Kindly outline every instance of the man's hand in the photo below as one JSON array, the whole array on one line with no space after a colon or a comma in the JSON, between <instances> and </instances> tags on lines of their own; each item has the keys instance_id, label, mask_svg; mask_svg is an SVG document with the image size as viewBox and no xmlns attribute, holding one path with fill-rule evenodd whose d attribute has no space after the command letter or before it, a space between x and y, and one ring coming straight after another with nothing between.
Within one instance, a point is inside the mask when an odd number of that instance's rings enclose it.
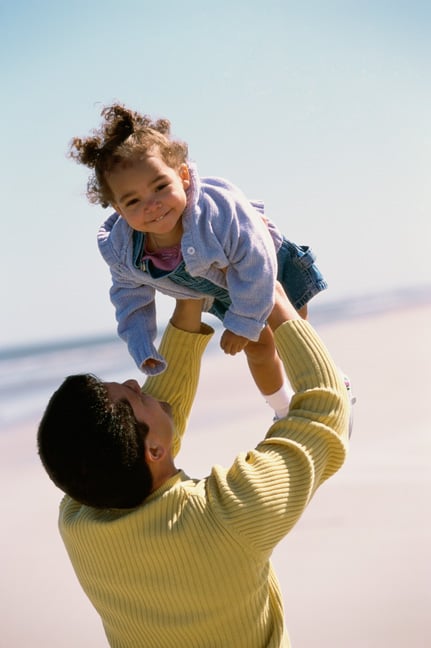
<instances>
[{"instance_id":1,"label":"man's hand","mask_svg":"<svg viewBox=\"0 0 431 648\"><path fill-rule=\"evenodd\" d=\"M238 353L244 349L247 345L249 341L248 338L238 335L228 330L225 330L222 336L220 341L220 345L223 351L227 354L234 355Z\"/></svg>"}]
</instances>

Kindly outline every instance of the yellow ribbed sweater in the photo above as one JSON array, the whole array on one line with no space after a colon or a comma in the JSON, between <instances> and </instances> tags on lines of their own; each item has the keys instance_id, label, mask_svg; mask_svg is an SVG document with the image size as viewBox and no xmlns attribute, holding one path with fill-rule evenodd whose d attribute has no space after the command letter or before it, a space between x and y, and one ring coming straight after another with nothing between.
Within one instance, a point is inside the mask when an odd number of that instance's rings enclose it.
<instances>
[{"instance_id":1,"label":"yellow ribbed sweater","mask_svg":"<svg viewBox=\"0 0 431 648\"><path fill-rule=\"evenodd\" d=\"M193 480L181 471L150 496L142 506L129 510L98 510L84 506L65 496L60 507L60 532L80 583L101 617L109 643L114 648L277 648L290 646L284 627L281 592L270 563L271 551L299 519L316 488L343 464L347 447L348 405L345 387L319 338L307 322L296 320L284 324L275 332L276 344L292 385L297 394L293 397L289 416L273 424L257 448L237 456L230 468L214 467L207 479ZM186 333L169 325L161 344L161 352L168 360L168 369L162 374L148 379L144 389L173 405L179 438L184 431L195 394L202 354L210 338L209 326L199 334Z\"/></svg>"}]
</instances>

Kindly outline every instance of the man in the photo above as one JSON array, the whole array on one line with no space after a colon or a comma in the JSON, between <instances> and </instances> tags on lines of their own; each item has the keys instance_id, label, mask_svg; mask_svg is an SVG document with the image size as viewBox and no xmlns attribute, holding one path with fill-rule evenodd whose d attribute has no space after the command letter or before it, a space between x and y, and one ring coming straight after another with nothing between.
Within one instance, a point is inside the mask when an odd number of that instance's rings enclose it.
<instances>
[{"instance_id":1,"label":"man","mask_svg":"<svg viewBox=\"0 0 431 648\"><path fill-rule=\"evenodd\" d=\"M60 532L79 581L101 618L111 647L264 648L290 646L284 624L281 594L269 560L273 549L299 519L317 487L343 465L348 442L349 405L345 386L337 369L311 325L301 319L278 285L275 304L268 322L274 333L276 345L294 392L288 416L275 422L256 448L235 458L231 468L214 467L207 479L193 480L175 467L175 458L197 387L201 357L213 330L201 323L200 302L179 302L161 343L161 352L169 360L166 372L147 380L141 392L136 382L104 383L91 376L69 378L52 397L38 430L39 454L51 478L66 492L60 508Z\"/></svg>"}]
</instances>

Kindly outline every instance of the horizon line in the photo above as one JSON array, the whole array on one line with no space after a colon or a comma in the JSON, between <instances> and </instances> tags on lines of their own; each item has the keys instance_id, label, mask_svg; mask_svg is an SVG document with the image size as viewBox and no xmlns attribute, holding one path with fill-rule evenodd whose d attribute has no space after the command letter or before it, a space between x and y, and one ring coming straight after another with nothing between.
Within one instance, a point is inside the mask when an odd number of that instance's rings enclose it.
<instances>
[{"instance_id":1,"label":"horizon line","mask_svg":"<svg viewBox=\"0 0 431 648\"><path fill-rule=\"evenodd\" d=\"M335 321L339 321L367 316L377 315L384 311L391 311L411 305L418 305L431 303L431 284L391 289L389 292L365 293L350 297L343 297L329 301L325 303L314 302L310 304L310 313L316 326ZM55 340L9 345L0 348L0 361L15 358L95 345L99 346L121 340L116 333L101 333L64 338L59 338ZM216 329L223 325L216 319L211 325Z\"/></svg>"}]
</instances>

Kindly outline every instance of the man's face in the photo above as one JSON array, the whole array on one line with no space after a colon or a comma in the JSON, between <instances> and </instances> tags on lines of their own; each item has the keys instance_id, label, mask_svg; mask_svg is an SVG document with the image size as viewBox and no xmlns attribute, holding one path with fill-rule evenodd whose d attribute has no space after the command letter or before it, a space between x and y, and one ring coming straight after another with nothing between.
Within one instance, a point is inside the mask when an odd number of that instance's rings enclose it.
<instances>
[{"instance_id":1,"label":"man's face","mask_svg":"<svg viewBox=\"0 0 431 648\"><path fill-rule=\"evenodd\" d=\"M155 433L164 441L170 443L173 437L174 427L170 404L159 401L141 391L138 381L130 379L122 383L111 382L103 383L107 391L109 400L113 403L120 401L127 401L130 405L137 421L146 424L151 432Z\"/></svg>"}]
</instances>

